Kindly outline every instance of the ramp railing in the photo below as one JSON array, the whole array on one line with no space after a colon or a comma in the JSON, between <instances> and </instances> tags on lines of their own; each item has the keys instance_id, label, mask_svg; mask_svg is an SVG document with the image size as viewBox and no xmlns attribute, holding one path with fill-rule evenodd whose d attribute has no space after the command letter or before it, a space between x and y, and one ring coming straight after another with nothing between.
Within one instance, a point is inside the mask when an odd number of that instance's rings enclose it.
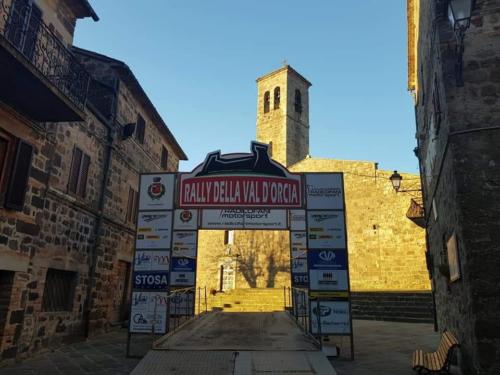
<instances>
[{"instance_id":1,"label":"ramp railing","mask_svg":"<svg viewBox=\"0 0 500 375\"><path fill-rule=\"evenodd\" d=\"M284 287L284 305L285 311L288 311L290 315L294 318L296 322L302 329L306 334L309 333L309 303L308 290L304 288L290 287Z\"/></svg>"}]
</instances>

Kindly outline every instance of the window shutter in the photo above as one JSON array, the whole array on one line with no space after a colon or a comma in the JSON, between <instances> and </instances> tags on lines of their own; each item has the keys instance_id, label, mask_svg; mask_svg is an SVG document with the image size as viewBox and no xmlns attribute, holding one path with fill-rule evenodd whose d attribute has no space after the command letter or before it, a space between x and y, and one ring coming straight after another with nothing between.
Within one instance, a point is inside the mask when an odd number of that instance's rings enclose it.
<instances>
[{"instance_id":1,"label":"window shutter","mask_svg":"<svg viewBox=\"0 0 500 375\"><path fill-rule=\"evenodd\" d=\"M134 198L133 203L132 217L132 221L135 222L137 217L138 204L139 198L139 192L134 190L133 193Z\"/></svg>"},{"instance_id":2,"label":"window shutter","mask_svg":"<svg viewBox=\"0 0 500 375\"><path fill-rule=\"evenodd\" d=\"M80 176L78 184L78 195L82 197L85 197L87 182L89 166L90 166L90 158L87 154L83 154L83 158L80 172Z\"/></svg>"},{"instance_id":3,"label":"window shutter","mask_svg":"<svg viewBox=\"0 0 500 375\"><path fill-rule=\"evenodd\" d=\"M229 243L229 232L230 231L226 230L224 232L224 245L230 244Z\"/></svg>"},{"instance_id":4,"label":"window shutter","mask_svg":"<svg viewBox=\"0 0 500 375\"><path fill-rule=\"evenodd\" d=\"M136 136L137 140L141 143L144 143L145 133L145 121L141 115L138 115L137 119L136 128Z\"/></svg>"},{"instance_id":5,"label":"window shutter","mask_svg":"<svg viewBox=\"0 0 500 375\"><path fill-rule=\"evenodd\" d=\"M82 151L79 149L75 147L73 154L73 157L68 184L68 191L72 193L76 194L77 190L78 183L78 179L80 172L80 168L82 156Z\"/></svg>"},{"instance_id":6,"label":"window shutter","mask_svg":"<svg viewBox=\"0 0 500 375\"><path fill-rule=\"evenodd\" d=\"M134 198L134 192L132 188L130 186L129 188L128 200L127 204L126 221L132 221L133 202Z\"/></svg>"},{"instance_id":7,"label":"window shutter","mask_svg":"<svg viewBox=\"0 0 500 375\"><path fill-rule=\"evenodd\" d=\"M28 179L30 171L33 151L33 146L19 139L18 143L15 158L13 163L12 170L4 206L11 209L21 211L23 208L27 186Z\"/></svg>"},{"instance_id":8,"label":"window shutter","mask_svg":"<svg viewBox=\"0 0 500 375\"><path fill-rule=\"evenodd\" d=\"M161 168L163 169L167 169L168 159L168 150L163 146L162 145L161 163Z\"/></svg>"}]
</instances>

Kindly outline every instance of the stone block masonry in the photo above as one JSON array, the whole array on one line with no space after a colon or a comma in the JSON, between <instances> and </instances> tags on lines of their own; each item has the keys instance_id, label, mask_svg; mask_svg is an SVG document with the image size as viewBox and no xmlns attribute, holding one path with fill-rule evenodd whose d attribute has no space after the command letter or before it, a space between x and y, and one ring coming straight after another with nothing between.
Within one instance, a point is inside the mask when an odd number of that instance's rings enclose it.
<instances>
[{"instance_id":1,"label":"stone block masonry","mask_svg":"<svg viewBox=\"0 0 500 375\"><path fill-rule=\"evenodd\" d=\"M23 208L17 211L0 206L0 275L2 293L0 297L0 361L24 358L35 352L83 338L88 324L90 335L110 329L112 325L127 319L128 305L135 233L133 216L140 173L158 171L177 171L179 160L185 156L173 137L167 135L164 124L158 122L133 82L122 79L114 68L108 68L106 82L115 82L114 89L107 91L112 100L100 100L95 94L86 109L86 122L36 124L26 119L12 109L0 104L0 134L25 141L34 147L33 157ZM136 122L139 112L145 120L145 137L141 140L135 137L121 139L122 124ZM83 167L74 168L76 147L89 159L88 167L82 175ZM68 185L76 172L80 184L86 183L74 193ZM167 165L161 162L163 148L168 151ZM3 203L4 181L0 181L0 204ZM95 67L111 63L99 58ZM90 267L95 258L95 268L91 274ZM94 57L86 56L87 63Z\"/></svg>"}]
</instances>

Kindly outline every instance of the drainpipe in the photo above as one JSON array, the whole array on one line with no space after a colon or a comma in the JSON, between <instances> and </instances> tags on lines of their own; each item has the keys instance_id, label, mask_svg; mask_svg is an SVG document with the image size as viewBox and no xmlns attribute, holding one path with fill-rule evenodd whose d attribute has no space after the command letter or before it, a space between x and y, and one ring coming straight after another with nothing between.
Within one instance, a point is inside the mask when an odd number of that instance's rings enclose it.
<instances>
[{"instance_id":1,"label":"drainpipe","mask_svg":"<svg viewBox=\"0 0 500 375\"><path fill-rule=\"evenodd\" d=\"M430 251L427 221L427 214L425 209L426 205L425 182L423 179L423 170L420 153L420 140L417 136L417 147L418 149L417 156L419 167L420 184L422 193L422 203L424 212L425 232L426 260L426 264L428 268L430 283L431 287L432 303L432 308L434 331L438 333L438 326L437 313L435 293L434 272L433 267L433 261L429 262L433 257ZM418 127L417 108L415 105L414 109L416 130L418 135Z\"/></svg>"},{"instance_id":2,"label":"drainpipe","mask_svg":"<svg viewBox=\"0 0 500 375\"><path fill-rule=\"evenodd\" d=\"M92 291L95 285L95 278L97 263L97 257L98 249L101 243L101 237L100 233L102 228L103 219L106 200L106 189L110 174L110 169L114 144L116 137L114 126L116 118L119 87L119 80L117 79L115 84L113 106L111 117L109 120L102 117L98 116L105 126L107 131L107 137L106 154L103 166L103 173L98 205L98 214L94 228L94 244L92 248L89 261L88 282L84 307L84 314L83 318L84 330L84 337L88 339L90 332L90 321L92 309L94 306L94 299L92 295Z\"/></svg>"}]
</instances>

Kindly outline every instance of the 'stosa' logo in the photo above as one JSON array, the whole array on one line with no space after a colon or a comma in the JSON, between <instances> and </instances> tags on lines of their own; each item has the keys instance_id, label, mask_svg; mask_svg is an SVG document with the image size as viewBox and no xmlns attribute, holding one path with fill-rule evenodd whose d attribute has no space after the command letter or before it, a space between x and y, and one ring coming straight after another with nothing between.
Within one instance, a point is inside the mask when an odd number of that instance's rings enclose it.
<instances>
[{"instance_id":1,"label":"'stosa' logo","mask_svg":"<svg viewBox=\"0 0 500 375\"><path fill-rule=\"evenodd\" d=\"M335 258L335 253L332 251L321 251L319 254L319 258L324 261L326 262L330 262L334 260Z\"/></svg>"},{"instance_id":2,"label":"'stosa' logo","mask_svg":"<svg viewBox=\"0 0 500 375\"><path fill-rule=\"evenodd\" d=\"M180 213L180 219L183 223L187 223L192 220L193 215L191 211L187 210L185 210Z\"/></svg>"},{"instance_id":3,"label":"'stosa' logo","mask_svg":"<svg viewBox=\"0 0 500 375\"><path fill-rule=\"evenodd\" d=\"M156 200L160 199L165 193L166 191L165 185L161 182L161 177L154 177L153 179L153 183L149 186L147 192L151 199Z\"/></svg>"}]
</instances>

